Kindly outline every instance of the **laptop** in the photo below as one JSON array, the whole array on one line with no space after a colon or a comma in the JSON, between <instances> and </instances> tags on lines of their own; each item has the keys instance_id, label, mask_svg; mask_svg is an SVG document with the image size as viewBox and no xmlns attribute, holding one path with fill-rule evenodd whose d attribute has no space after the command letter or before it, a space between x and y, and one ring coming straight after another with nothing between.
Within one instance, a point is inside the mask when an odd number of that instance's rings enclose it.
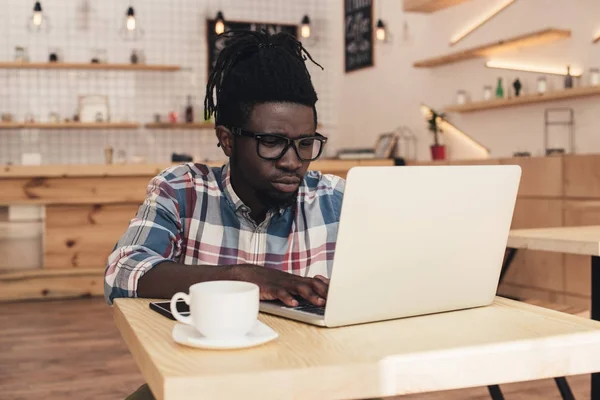
<instances>
[{"instance_id":1,"label":"laptop","mask_svg":"<svg viewBox=\"0 0 600 400\"><path fill-rule=\"evenodd\" d=\"M342 206L327 302L324 308L303 304L297 307L289 307L280 302L262 301L259 308L263 312L323 327L337 327L465 309L490 305L495 298L522 171L517 165L497 165L475 166L462 166L354 167L349 170Z\"/></svg>"}]
</instances>

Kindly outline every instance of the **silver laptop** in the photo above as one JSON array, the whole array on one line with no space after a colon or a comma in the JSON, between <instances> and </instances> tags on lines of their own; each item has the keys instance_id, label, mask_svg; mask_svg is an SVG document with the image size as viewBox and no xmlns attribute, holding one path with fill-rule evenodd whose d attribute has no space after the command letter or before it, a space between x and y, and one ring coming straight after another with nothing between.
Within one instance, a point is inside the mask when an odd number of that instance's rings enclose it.
<instances>
[{"instance_id":1,"label":"silver laptop","mask_svg":"<svg viewBox=\"0 0 600 400\"><path fill-rule=\"evenodd\" d=\"M320 326L334 327L457 310L489 305L495 297L521 175L520 166L488 166L353 167L348 173L340 220L327 303L323 310L316 307L289 307L277 302L261 302L261 311Z\"/></svg>"}]
</instances>

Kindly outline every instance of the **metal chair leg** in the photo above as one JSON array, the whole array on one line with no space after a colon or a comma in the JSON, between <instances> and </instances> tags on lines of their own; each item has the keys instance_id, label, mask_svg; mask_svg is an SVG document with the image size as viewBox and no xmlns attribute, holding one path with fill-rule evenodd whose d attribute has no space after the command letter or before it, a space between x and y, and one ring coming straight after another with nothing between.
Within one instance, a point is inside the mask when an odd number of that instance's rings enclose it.
<instances>
[{"instance_id":1,"label":"metal chair leg","mask_svg":"<svg viewBox=\"0 0 600 400\"><path fill-rule=\"evenodd\" d=\"M557 386L561 394L563 400L575 400L575 398L568 383L568 382L565 377L556 377L558 378L554 378Z\"/></svg>"},{"instance_id":2,"label":"metal chair leg","mask_svg":"<svg viewBox=\"0 0 600 400\"><path fill-rule=\"evenodd\" d=\"M498 385L490 385L489 387L488 385L488 390L492 399L493 400L504 400L504 397L500 388Z\"/></svg>"}]
</instances>

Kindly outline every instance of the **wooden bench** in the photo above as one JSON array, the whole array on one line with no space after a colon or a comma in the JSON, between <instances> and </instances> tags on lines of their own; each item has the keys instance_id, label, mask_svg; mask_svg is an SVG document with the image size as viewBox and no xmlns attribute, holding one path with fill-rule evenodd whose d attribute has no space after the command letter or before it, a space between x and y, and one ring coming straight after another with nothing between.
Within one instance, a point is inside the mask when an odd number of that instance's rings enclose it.
<instances>
[{"instance_id":1,"label":"wooden bench","mask_svg":"<svg viewBox=\"0 0 600 400\"><path fill-rule=\"evenodd\" d=\"M575 306L571 305L553 303L537 299L527 299L522 302L529 304L561 312L586 318L590 318L590 311L588 308Z\"/></svg>"}]
</instances>

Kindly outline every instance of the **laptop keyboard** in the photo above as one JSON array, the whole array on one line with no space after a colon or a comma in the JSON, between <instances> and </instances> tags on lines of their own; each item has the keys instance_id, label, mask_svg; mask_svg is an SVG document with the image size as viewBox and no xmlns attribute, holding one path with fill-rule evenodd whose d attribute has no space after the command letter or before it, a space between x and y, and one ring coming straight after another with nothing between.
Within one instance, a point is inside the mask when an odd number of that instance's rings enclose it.
<instances>
[{"instance_id":1,"label":"laptop keyboard","mask_svg":"<svg viewBox=\"0 0 600 400\"><path fill-rule=\"evenodd\" d=\"M325 307L317 306L312 304L306 300L300 297L294 296L294 298L298 301L299 305L295 307L291 307L286 305L282 302L278 300L271 302L286 308L305 312L321 316L324 316L325 312Z\"/></svg>"}]
</instances>

